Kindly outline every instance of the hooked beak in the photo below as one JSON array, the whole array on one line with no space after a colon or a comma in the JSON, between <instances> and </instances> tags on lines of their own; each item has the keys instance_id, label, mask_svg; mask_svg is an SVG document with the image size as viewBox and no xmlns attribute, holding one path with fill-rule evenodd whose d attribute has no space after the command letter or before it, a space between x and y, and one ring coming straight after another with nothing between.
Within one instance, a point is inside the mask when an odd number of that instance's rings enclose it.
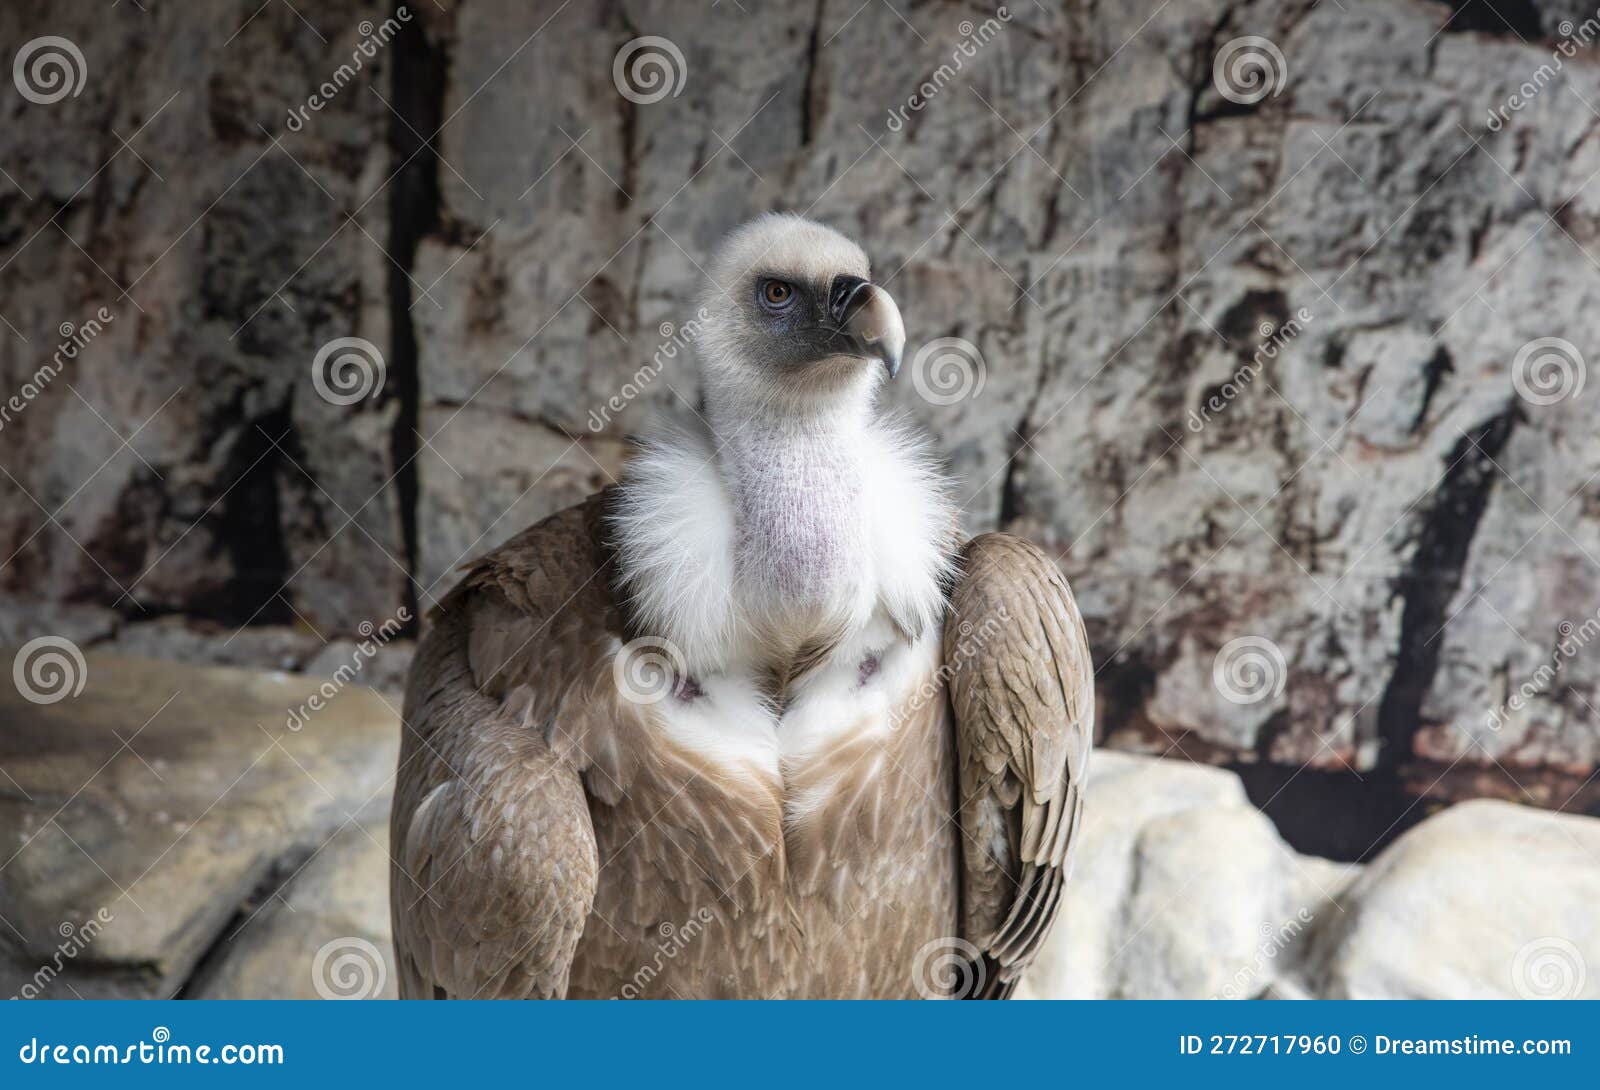
<instances>
[{"instance_id":1,"label":"hooked beak","mask_svg":"<svg viewBox=\"0 0 1600 1090\"><path fill-rule=\"evenodd\" d=\"M891 379L896 376L900 367L905 340L903 320L895 302L884 289L860 278L840 276L836 279L830 293L831 316L839 329L845 333L855 351L864 357L875 358L883 363Z\"/></svg>"}]
</instances>

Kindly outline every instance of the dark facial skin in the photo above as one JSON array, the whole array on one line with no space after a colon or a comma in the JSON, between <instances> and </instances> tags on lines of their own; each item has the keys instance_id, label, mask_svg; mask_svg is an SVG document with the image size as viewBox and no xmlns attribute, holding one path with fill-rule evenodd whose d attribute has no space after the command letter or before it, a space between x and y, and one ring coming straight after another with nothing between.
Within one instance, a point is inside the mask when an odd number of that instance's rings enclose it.
<instances>
[{"instance_id":1,"label":"dark facial skin","mask_svg":"<svg viewBox=\"0 0 1600 1090\"><path fill-rule=\"evenodd\" d=\"M844 310L851 291L865 281L842 274L826 284L789 277L775 271L754 273L747 281L744 310L754 355L771 366L794 371L833 357L859 355L859 348L842 326Z\"/></svg>"}]
</instances>

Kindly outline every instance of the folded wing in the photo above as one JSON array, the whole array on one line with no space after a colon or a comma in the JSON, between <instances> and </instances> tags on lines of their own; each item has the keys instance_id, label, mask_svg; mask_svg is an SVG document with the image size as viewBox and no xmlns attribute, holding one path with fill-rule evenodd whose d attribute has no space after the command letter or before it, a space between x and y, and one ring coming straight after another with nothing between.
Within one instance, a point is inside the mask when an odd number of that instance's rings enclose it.
<instances>
[{"instance_id":1,"label":"folded wing","mask_svg":"<svg viewBox=\"0 0 1600 1090\"><path fill-rule=\"evenodd\" d=\"M1059 909L1074 834L1079 825L1087 762L1093 734L1094 674L1084 628L1071 592L1052 560L1028 541L995 532L969 542L944 632L944 658L956 728L962 844L963 936L975 963L963 980L972 982L972 998L1006 998L1042 945Z\"/></svg>"},{"instance_id":2,"label":"folded wing","mask_svg":"<svg viewBox=\"0 0 1600 1090\"><path fill-rule=\"evenodd\" d=\"M594 901L599 869L584 779L582 747L572 744L599 703L592 696L596 679L609 679L607 600L589 525L595 513L581 506L549 518L478 563L438 610L418 650L408 679L401 754L391 826L391 911L402 998L559 998L565 996L573 957Z\"/></svg>"}]
</instances>

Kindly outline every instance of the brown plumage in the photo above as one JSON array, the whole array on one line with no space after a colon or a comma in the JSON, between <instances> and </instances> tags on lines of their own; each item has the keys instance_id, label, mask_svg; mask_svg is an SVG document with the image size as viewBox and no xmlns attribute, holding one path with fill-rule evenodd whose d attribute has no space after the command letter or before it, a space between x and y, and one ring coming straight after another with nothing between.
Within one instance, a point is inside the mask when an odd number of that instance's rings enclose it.
<instances>
[{"instance_id":1,"label":"brown plumage","mask_svg":"<svg viewBox=\"0 0 1600 1090\"><path fill-rule=\"evenodd\" d=\"M973 996L1007 996L1056 918L1070 840L1079 818L1092 708L1092 669L1078 609L1053 563L1032 544L1001 533L970 541L945 624L942 669L922 680L936 689L886 743L861 739L764 791L651 734L651 711L618 698L613 679L614 647L628 634L610 593L599 496L533 527L475 565L436 613L412 668L391 834L398 860L391 883L402 996L413 998L698 997L915 997L944 984ZM843 770L843 783L813 821L786 829L782 801Z\"/></svg>"},{"instance_id":2,"label":"brown plumage","mask_svg":"<svg viewBox=\"0 0 1600 1090\"><path fill-rule=\"evenodd\" d=\"M729 287L709 305L706 432L644 451L622 484L541 522L474 564L432 616L409 675L392 826L392 910L401 995L414 998L980 998L1009 996L1057 917L1082 796L1093 716L1093 674L1082 621L1055 564L1029 542L989 533L955 551L954 516L918 447L871 417L872 392L899 367L900 315L853 244L817 225L782 217L743 230L713 265L713 279ZM786 308L770 323L762 307L816 297L817 317Z\"/></svg>"}]
</instances>

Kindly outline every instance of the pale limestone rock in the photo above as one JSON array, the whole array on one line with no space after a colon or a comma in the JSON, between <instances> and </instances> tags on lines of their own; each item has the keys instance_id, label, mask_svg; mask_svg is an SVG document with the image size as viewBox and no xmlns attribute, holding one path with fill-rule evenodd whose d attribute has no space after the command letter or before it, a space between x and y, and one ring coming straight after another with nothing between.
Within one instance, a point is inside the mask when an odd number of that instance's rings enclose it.
<instances>
[{"instance_id":1,"label":"pale limestone rock","mask_svg":"<svg viewBox=\"0 0 1600 1090\"><path fill-rule=\"evenodd\" d=\"M188 994L201 999L395 999L399 993L394 969L388 897L390 864L387 823L372 825L351 824L335 835L266 900L257 905L223 938L214 968Z\"/></svg>"},{"instance_id":2,"label":"pale limestone rock","mask_svg":"<svg viewBox=\"0 0 1600 1090\"><path fill-rule=\"evenodd\" d=\"M348 686L318 711L307 704L320 683L314 679L225 668L199 668L91 652L85 656L81 693L44 705L29 702L11 684L0 686L0 762L7 790L0 791L0 909L26 943L0 957L0 994L14 994L54 957L63 935L105 911L113 917L50 985L48 995L167 996L177 989L245 902L287 858L306 854L347 823L381 820L387 809L399 735L396 712L369 690ZM0 653L10 663L15 648Z\"/></svg>"},{"instance_id":3,"label":"pale limestone rock","mask_svg":"<svg viewBox=\"0 0 1600 1090\"><path fill-rule=\"evenodd\" d=\"M1308 975L1320 994L1335 998L1600 998L1600 821L1492 801L1475 801L1454 806L1418 825L1383 852L1339 898L1346 910L1337 925L1318 935Z\"/></svg>"}]
</instances>

